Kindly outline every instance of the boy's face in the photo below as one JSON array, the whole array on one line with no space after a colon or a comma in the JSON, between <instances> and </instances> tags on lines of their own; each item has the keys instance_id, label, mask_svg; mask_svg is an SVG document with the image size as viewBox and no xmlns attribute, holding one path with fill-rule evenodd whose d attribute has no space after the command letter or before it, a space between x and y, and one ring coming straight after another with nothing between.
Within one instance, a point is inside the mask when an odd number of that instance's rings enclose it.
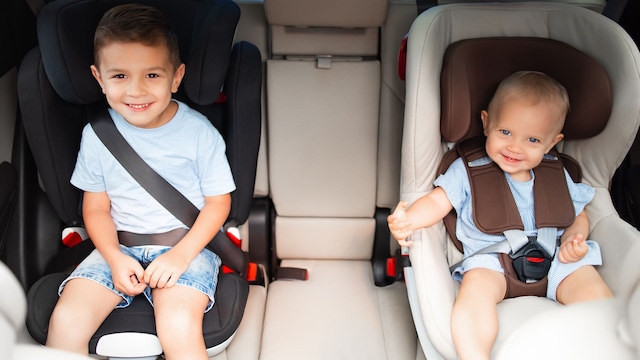
<instances>
[{"instance_id":1,"label":"boy's face","mask_svg":"<svg viewBox=\"0 0 640 360\"><path fill-rule=\"evenodd\" d=\"M100 61L99 65L92 65L91 70L93 75L99 83L110 106L125 118L131 125L142 128L153 128L161 126L169 122L177 110L177 104L171 101L172 93L176 92L184 75L185 67L182 63L176 70L170 62L166 46L147 46L137 43L112 42L101 49L98 54Z\"/></svg>"},{"instance_id":2,"label":"boy's face","mask_svg":"<svg viewBox=\"0 0 640 360\"><path fill-rule=\"evenodd\" d=\"M517 181L527 181L531 179L530 170L540 164L544 155L552 149L563 137L559 132L558 125L562 120L559 109L541 101L536 104L521 99L509 98L503 100L494 113L490 114L486 111L482 111L482 117L484 132L487 137L486 150L490 158L504 171L508 173Z\"/></svg>"}]
</instances>

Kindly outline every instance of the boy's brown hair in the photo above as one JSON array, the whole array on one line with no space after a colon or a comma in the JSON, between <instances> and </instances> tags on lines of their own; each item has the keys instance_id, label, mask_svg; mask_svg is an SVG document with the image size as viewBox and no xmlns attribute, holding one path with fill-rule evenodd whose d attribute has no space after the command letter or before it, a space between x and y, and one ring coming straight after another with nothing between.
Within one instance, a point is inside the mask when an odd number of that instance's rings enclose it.
<instances>
[{"instance_id":1,"label":"boy's brown hair","mask_svg":"<svg viewBox=\"0 0 640 360\"><path fill-rule=\"evenodd\" d=\"M488 112L495 112L501 102L511 95L531 99L535 104L541 101L559 108L563 126L566 115L570 109L569 96L564 86L554 79L541 72L535 71L519 71L511 75L502 81L498 87L489 105Z\"/></svg>"},{"instance_id":2,"label":"boy's brown hair","mask_svg":"<svg viewBox=\"0 0 640 360\"><path fill-rule=\"evenodd\" d=\"M99 51L104 47L113 42L132 43L138 43L148 46L166 46L168 51L169 59L175 70L181 63L177 39L172 26L170 22L164 14L154 7L138 4L123 4L115 7L107 11L103 16L99 23L94 36L94 64L99 65Z\"/></svg>"}]
</instances>

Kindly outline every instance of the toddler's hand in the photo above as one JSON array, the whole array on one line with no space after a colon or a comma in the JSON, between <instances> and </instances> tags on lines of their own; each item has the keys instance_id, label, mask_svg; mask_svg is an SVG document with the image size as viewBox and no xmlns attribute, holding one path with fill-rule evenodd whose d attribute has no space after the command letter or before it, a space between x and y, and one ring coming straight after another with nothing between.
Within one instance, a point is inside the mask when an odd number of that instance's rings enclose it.
<instances>
[{"instance_id":1,"label":"toddler's hand","mask_svg":"<svg viewBox=\"0 0 640 360\"><path fill-rule=\"evenodd\" d=\"M410 246L413 242L406 239L413 234L413 230L409 227L413 224L411 221L407 219L406 210L408 204L405 200L398 203L396 208L392 214L388 216L388 225L391 233L398 242L400 246Z\"/></svg>"},{"instance_id":2,"label":"toddler's hand","mask_svg":"<svg viewBox=\"0 0 640 360\"><path fill-rule=\"evenodd\" d=\"M174 248L157 257L149 264L144 272L144 281L152 288L168 288L175 285L180 276L186 271L190 263L190 261L174 250Z\"/></svg>"},{"instance_id":3,"label":"toddler's hand","mask_svg":"<svg viewBox=\"0 0 640 360\"><path fill-rule=\"evenodd\" d=\"M143 281L144 268L134 259L127 255L123 254L118 258L117 262L111 265L112 278L114 286L117 290L129 296L134 296L143 292L147 285Z\"/></svg>"},{"instance_id":4,"label":"toddler's hand","mask_svg":"<svg viewBox=\"0 0 640 360\"><path fill-rule=\"evenodd\" d=\"M581 260L586 254L588 250L588 246L585 239L584 235L580 233L574 234L568 239L561 244L558 255L559 260L563 263L572 263Z\"/></svg>"}]
</instances>

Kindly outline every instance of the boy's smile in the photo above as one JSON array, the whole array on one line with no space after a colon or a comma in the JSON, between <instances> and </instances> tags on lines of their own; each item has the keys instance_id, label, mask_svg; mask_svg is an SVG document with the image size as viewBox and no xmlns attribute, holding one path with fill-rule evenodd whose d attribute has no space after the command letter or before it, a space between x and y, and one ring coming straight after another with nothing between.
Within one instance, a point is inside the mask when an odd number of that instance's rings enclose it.
<instances>
[{"instance_id":1,"label":"boy's smile","mask_svg":"<svg viewBox=\"0 0 640 360\"><path fill-rule=\"evenodd\" d=\"M166 45L148 46L138 43L113 42L102 48L99 53L100 64L91 66L92 73L99 83L110 106L121 115L132 125L141 128L156 128L169 122L177 110L177 104L171 101L172 93L176 92L184 75L184 63L175 70L170 61Z\"/></svg>"}]
</instances>

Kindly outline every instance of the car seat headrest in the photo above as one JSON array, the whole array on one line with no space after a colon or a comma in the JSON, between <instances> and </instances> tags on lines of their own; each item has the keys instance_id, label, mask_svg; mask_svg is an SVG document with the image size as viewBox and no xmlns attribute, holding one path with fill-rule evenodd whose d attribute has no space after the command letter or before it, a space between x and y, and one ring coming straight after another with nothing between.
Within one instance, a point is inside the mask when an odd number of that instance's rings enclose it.
<instances>
[{"instance_id":1,"label":"car seat headrest","mask_svg":"<svg viewBox=\"0 0 640 360\"><path fill-rule=\"evenodd\" d=\"M482 134L481 110L486 109L499 83L510 74L522 70L534 70L543 72L560 82L566 88L569 95L571 109L567 116L563 130L566 139L583 139L597 135L604 129L611 113L612 105L612 91L608 76L602 66L587 55L564 43L555 40L539 38L483 38L463 40L449 45L444 57L441 78L442 111L441 116L441 132L445 141L454 142L470 137Z\"/></svg>"},{"instance_id":2,"label":"car seat headrest","mask_svg":"<svg viewBox=\"0 0 640 360\"><path fill-rule=\"evenodd\" d=\"M180 0L182 1L158 0L143 2L156 7L167 15L173 26L179 41L181 59L186 65L186 71L181 88L189 99L197 104L205 105L213 104L218 98L228 69L235 30L240 13L236 4L230 1ZM62 0L50 3L41 10L38 17L38 39L44 67L51 84L60 97L68 102L76 104L90 104L103 98L101 91L89 68L93 61L93 36L98 23L105 11L124 2L116 0L94 0L84 1Z\"/></svg>"},{"instance_id":3,"label":"car seat headrest","mask_svg":"<svg viewBox=\"0 0 640 360\"><path fill-rule=\"evenodd\" d=\"M387 0L327 0L323 1L313 0L264 0L265 10L269 24L274 25L306 27L326 27L369 28L382 26L386 18Z\"/></svg>"}]
</instances>

